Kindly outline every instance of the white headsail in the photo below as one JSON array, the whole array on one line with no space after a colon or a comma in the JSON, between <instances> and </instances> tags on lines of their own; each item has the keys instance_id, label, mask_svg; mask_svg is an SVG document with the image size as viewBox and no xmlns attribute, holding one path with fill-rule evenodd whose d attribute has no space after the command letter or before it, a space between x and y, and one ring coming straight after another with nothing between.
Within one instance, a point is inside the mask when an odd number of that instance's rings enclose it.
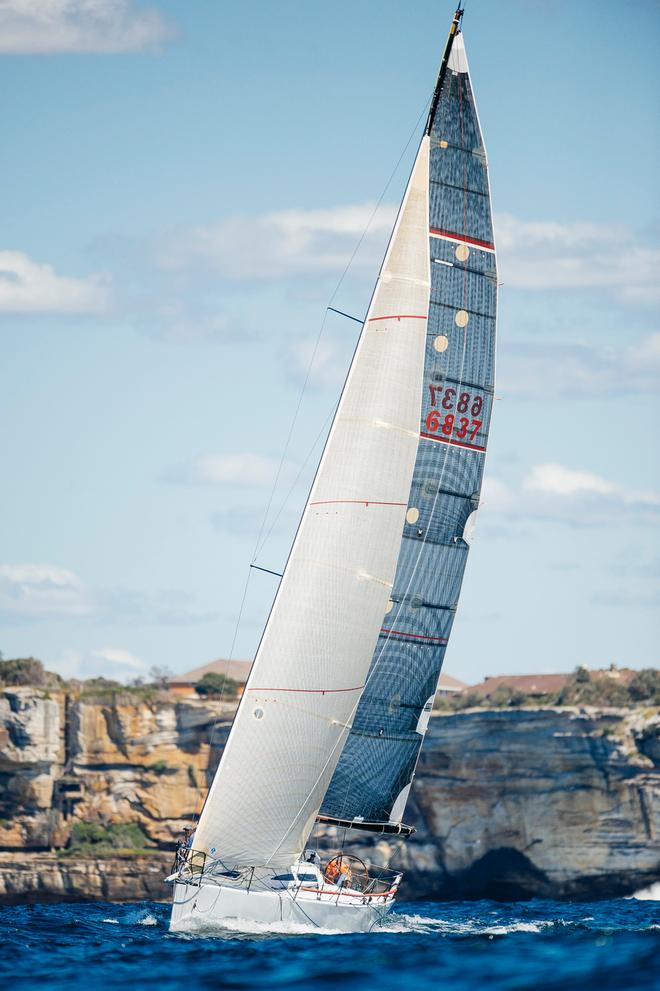
<instances>
[{"instance_id":1,"label":"white headsail","mask_svg":"<svg viewBox=\"0 0 660 991\"><path fill-rule=\"evenodd\" d=\"M429 136L423 137L351 368L291 554L226 746L196 831L195 846L231 867L261 865L288 868L302 852L343 747L365 683L394 580L418 446L429 297Z\"/></svg>"}]
</instances>

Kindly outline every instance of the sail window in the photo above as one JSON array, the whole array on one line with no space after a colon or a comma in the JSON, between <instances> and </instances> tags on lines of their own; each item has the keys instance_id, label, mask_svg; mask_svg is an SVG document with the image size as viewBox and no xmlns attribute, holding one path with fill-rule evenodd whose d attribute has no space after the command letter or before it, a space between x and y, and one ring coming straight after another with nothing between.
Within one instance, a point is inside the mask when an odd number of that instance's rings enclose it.
<instances>
[{"instance_id":1,"label":"sail window","mask_svg":"<svg viewBox=\"0 0 660 991\"><path fill-rule=\"evenodd\" d=\"M455 316L455 322L458 327L462 328L467 326L469 320L469 316L466 310L458 310Z\"/></svg>"},{"instance_id":2,"label":"sail window","mask_svg":"<svg viewBox=\"0 0 660 991\"><path fill-rule=\"evenodd\" d=\"M455 255L458 260L464 262L469 258L470 250L466 244L459 244L455 250Z\"/></svg>"},{"instance_id":3,"label":"sail window","mask_svg":"<svg viewBox=\"0 0 660 991\"><path fill-rule=\"evenodd\" d=\"M264 710L260 707L256 707L253 711L253 717L258 720L262 719L264 715Z\"/></svg>"},{"instance_id":4,"label":"sail window","mask_svg":"<svg viewBox=\"0 0 660 991\"><path fill-rule=\"evenodd\" d=\"M414 595L411 599L410 604L411 608L417 609L423 606L424 602L423 598L418 595Z\"/></svg>"},{"instance_id":5,"label":"sail window","mask_svg":"<svg viewBox=\"0 0 660 991\"><path fill-rule=\"evenodd\" d=\"M388 713L391 714L395 712L400 707L401 703L401 697L400 693L395 693L390 700L388 709Z\"/></svg>"},{"instance_id":6,"label":"sail window","mask_svg":"<svg viewBox=\"0 0 660 991\"><path fill-rule=\"evenodd\" d=\"M439 335L435 337L433 342L433 346L436 351L440 353L444 352L447 348L449 343L448 338L444 335Z\"/></svg>"},{"instance_id":7,"label":"sail window","mask_svg":"<svg viewBox=\"0 0 660 991\"><path fill-rule=\"evenodd\" d=\"M417 507L412 507L407 510L406 516L406 521L410 524L416 523L419 518L419 511Z\"/></svg>"}]
</instances>

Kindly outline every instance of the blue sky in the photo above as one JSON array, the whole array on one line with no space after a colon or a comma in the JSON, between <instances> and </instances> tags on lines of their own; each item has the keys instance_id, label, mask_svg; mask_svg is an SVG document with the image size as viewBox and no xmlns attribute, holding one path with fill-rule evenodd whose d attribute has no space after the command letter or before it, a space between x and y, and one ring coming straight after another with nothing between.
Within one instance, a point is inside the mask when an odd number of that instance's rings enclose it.
<instances>
[{"instance_id":1,"label":"blue sky","mask_svg":"<svg viewBox=\"0 0 660 991\"><path fill-rule=\"evenodd\" d=\"M0 5L0 105L4 136L0 238L0 395L1 413L0 648L6 656L36 655L65 675L134 677L159 664L178 672L229 653L250 561L327 302L358 316L364 313L420 130L414 128L429 98L453 7L429 0L406 5L387 0L338 0L334 3L96 0L4 0ZM571 670L576 664L657 666L660 488L657 454L660 386L658 132L660 4L639 0L631 17L618 3L558 0L468 0L463 29L489 155L501 276L498 383L482 510L444 670L469 682L496 673ZM330 314L284 461L257 564L281 569L359 326ZM275 578L252 572L233 656L251 657L275 589ZM347 276L336 286L367 224L368 229Z\"/></svg>"}]
</instances>

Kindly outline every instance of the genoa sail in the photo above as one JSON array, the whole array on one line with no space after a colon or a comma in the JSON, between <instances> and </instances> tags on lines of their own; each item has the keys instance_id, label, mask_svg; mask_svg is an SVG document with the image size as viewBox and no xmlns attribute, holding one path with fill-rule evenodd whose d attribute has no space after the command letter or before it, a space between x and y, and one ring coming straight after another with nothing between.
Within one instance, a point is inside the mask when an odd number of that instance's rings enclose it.
<instances>
[{"instance_id":1,"label":"genoa sail","mask_svg":"<svg viewBox=\"0 0 660 991\"><path fill-rule=\"evenodd\" d=\"M195 846L229 867L261 865L287 868L301 855L350 729L392 591L417 451L429 304L430 262L428 251L430 137L422 141L314 483L240 705L196 831Z\"/></svg>"},{"instance_id":2,"label":"genoa sail","mask_svg":"<svg viewBox=\"0 0 660 991\"><path fill-rule=\"evenodd\" d=\"M429 228L425 244L429 257L431 281L417 452L393 589L384 615L368 678L353 724L321 809L322 820L399 829L428 722L454 618L479 500L493 399L497 282L487 162L461 33L450 39L427 127L430 142L429 185Z\"/></svg>"}]
</instances>

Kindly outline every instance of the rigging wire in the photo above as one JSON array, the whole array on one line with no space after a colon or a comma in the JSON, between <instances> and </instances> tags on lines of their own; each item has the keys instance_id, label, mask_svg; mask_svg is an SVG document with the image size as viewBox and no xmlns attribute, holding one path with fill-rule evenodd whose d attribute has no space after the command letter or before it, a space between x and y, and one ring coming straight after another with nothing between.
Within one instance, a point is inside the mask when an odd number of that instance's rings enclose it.
<instances>
[{"instance_id":1,"label":"rigging wire","mask_svg":"<svg viewBox=\"0 0 660 991\"><path fill-rule=\"evenodd\" d=\"M261 539L272 504L277 486L296 425L325 327L329 311L338 312L332 306L363 242L368 233L386 194L403 160L424 116L427 112L430 100L427 100L387 180L360 236L337 282L326 307L315 341L295 410L289 429L258 536L252 561L253 564L261 552L272 531L272 525L261 545ZM279 510L276 519L280 516L295 486L294 482ZM350 315L342 313L345 317Z\"/></svg>"}]
</instances>

